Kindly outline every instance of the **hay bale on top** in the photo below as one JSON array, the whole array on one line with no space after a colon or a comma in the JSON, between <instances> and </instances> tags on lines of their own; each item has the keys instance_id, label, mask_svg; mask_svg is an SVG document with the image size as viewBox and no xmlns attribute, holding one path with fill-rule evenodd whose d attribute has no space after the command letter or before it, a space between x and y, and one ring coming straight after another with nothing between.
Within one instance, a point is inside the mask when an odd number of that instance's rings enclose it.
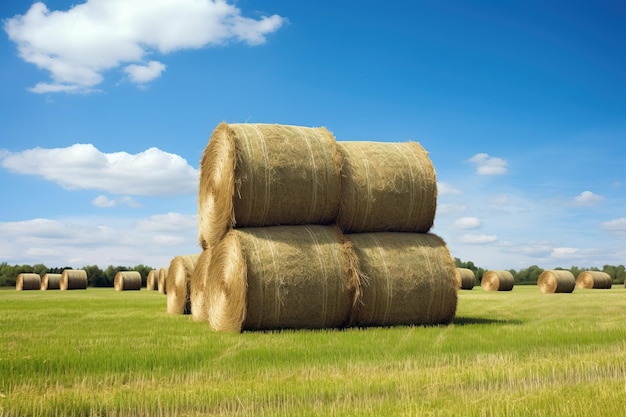
<instances>
[{"instance_id":1,"label":"hay bale on top","mask_svg":"<svg viewBox=\"0 0 626 417\"><path fill-rule=\"evenodd\" d=\"M157 290L158 290L158 277L159 271L155 269L151 270L150 270L147 276L146 285L146 289L150 291Z\"/></svg>"},{"instance_id":2,"label":"hay bale on top","mask_svg":"<svg viewBox=\"0 0 626 417\"><path fill-rule=\"evenodd\" d=\"M576 280L573 274L567 270L545 270L538 276L537 286L542 293L573 293L576 284Z\"/></svg>"},{"instance_id":3,"label":"hay bale on top","mask_svg":"<svg viewBox=\"0 0 626 417\"><path fill-rule=\"evenodd\" d=\"M312 128L271 124L230 124L222 123L214 130L201 160L198 206L199 240L203 249L215 246L231 226L252 227L273 225L328 224L334 222L338 211L341 188L340 172L341 158L333 135L325 128Z\"/></svg>"},{"instance_id":4,"label":"hay bale on top","mask_svg":"<svg viewBox=\"0 0 626 417\"><path fill-rule=\"evenodd\" d=\"M457 282L455 276L455 267L447 247L441 238L433 234L381 232L377 233L359 233L346 236L353 244L363 278L361 284L361 301L352 324L359 326L421 325L428 325L449 323L455 316L457 304Z\"/></svg>"},{"instance_id":5,"label":"hay bale on top","mask_svg":"<svg viewBox=\"0 0 626 417\"><path fill-rule=\"evenodd\" d=\"M42 277L40 290L56 290L60 289L61 274L47 273Z\"/></svg>"},{"instance_id":6,"label":"hay bale on top","mask_svg":"<svg viewBox=\"0 0 626 417\"><path fill-rule=\"evenodd\" d=\"M20 291L23 290L39 290L41 286L41 278L39 274L35 273L21 273L17 275L16 282L16 290Z\"/></svg>"},{"instance_id":7,"label":"hay bale on top","mask_svg":"<svg viewBox=\"0 0 626 417\"><path fill-rule=\"evenodd\" d=\"M338 142L338 146L343 155L342 180L342 191L340 209L337 219L337 225L346 233L374 232L378 231L427 232L432 227L435 215L437 194L437 187L435 171L428 154L420 144L415 142L397 143L369 142Z\"/></svg>"},{"instance_id":8,"label":"hay bale on top","mask_svg":"<svg viewBox=\"0 0 626 417\"><path fill-rule=\"evenodd\" d=\"M191 254L193 255L175 256L171 261L167 273L166 283L167 299L167 312L171 314L188 314L191 312L190 301L190 283L192 274L199 258L199 254Z\"/></svg>"},{"instance_id":9,"label":"hay bale on top","mask_svg":"<svg viewBox=\"0 0 626 417\"><path fill-rule=\"evenodd\" d=\"M511 291L514 286L514 279L512 275L509 271L505 270L491 270L484 273L481 282L481 287L486 291Z\"/></svg>"},{"instance_id":10,"label":"hay bale on top","mask_svg":"<svg viewBox=\"0 0 626 417\"><path fill-rule=\"evenodd\" d=\"M164 294L168 293L167 292L166 284L167 278L167 269L165 268L160 268L158 274L158 289L159 293Z\"/></svg>"},{"instance_id":11,"label":"hay bale on top","mask_svg":"<svg viewBox=\"0 0 626 417\"><path fill-rule=\"evenodd\" d=\"M463 290L471 290L475 286L476 280L474 272L468 268L456 268L455 276L457 281L458 287Z\"/></svg>"},{"instance_id":12,"label":"hay bale on top","mask_svg":"<svg viewBox=\"0 0 626 417\"><path fill-rule=\"evenodd\" d=\"M234 229L229 231L212 251L206 288L209 302L208 319L211 328L218 331L264 330L291 328L340 328L348 324L360 291L355 258L350 245L335 226L305 225Z\"/></svg>"},{"instance_id":13,"label":"hay bale on top","mask_svg":"<svg viewBox=\"0 0 626 417\"><path fill-rule=\"evenodd\" d=\"M598 271L583 271L577 276L576 283L576 288L593 289L612 289L612 281L610 275L604 272Z\"/></svg>"},{"instance_id":14,"label":"hay bale on top","mask_svg":"<svg viewBox=\"0 0 626 417\"><path fill-rule=\"evenodd\" d=\"M87 289L88 280L87 278L87 274L85 270L73 270L67 269L62 272L60 283L60 290Z\"/></svg>"},{"instance_id":15,"label":"hay bale on top","mask_svg":"<svg viewBox=\"0 0 626 417\"><path fill-rule=\"evenodd\" d=\"M208 293L206 289L208 274L208 270L211 260L212 251L209 248L202 251L199 257L195 268L192 274L190 288L191 294L190 296L191 312L193 319L197 321L208 321Z\"/></svg>"},{"instance_id":16,"label":"hay bale on top","mask_svg":"<svg viewBox=\"0 0 626 417\"><path fill-rule=\"evenodd\" d=\"M118 271L114 278L114 287L115 291L140 290L142 285L142 279L141 274L137 271Z\"/></svg>"}]
</instances>

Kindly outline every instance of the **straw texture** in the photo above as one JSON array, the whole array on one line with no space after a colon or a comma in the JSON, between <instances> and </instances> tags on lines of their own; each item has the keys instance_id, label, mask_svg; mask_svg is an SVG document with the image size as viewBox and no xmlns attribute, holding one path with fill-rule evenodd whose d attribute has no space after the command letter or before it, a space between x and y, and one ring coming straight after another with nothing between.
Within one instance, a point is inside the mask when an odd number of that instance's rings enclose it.
<instances>
[{"instance_id":1,"label":"straw texture","mask_svg":"<svg viewBox=\"0 0 626 417\"><path fill-rule=\"evenodd\" d=\"M114 280L114 287L115 291L141 290L142 282L141 274L137 271L120 271L115 274Z\"/></svg>"},{"instance_id":2,"label":"straw texture","mask_svg":"<svg viewBox=\"0 0 626 417\"><path fill-rule=\"evenodd\" d=\"M85 270L75 270L65 269L62 274L59 286L61 290L87 289L88 280L87 278L87 274Z\"/></svg>"},{"instance_id":3,"label":"straw texture","mask_svg":"<svg viewBox=\"0 0 626 417\"><path fill-rule=\"evenodd\" d=\"M576 284L576 280L573 274L567 270L545 270L538 276L537 286L542 293L571 293L574 291Z\"/></svg>"},{"instance_id":4,"label":"straw texture","mask_svg":"<svg viewBox=\"0 0 626 417\"><path fill-rule=\"evenodd\" d=\"M158 279L159 271L155 269L149 271L146 282L146 289L150 291L157 290L158 290Z\"/></svg>"},{"instance_id":5,"label":"straw texture","mask_svg":"<svg viewBox=\"0 0 626 417\"><path fill-rule=\"evenodd\" d=\"M16 290L20 291L25 290L40 290L41 286L41 278L39 274L35 273L21 273L17 275L16 282Z\"/></svg>"},{"instance_id":6,"label":"straw texture","mask_svg":"<svg viewBox=\"0 0 626 417\"><path fill-rule=\"evenodd\" d=\"M457 281L458 288L464 290L471 290L475 286L476 280L474 271L468 268L456 268L455 277Z\"/></svg>"},{"instance_id":7,"label":"straw texture","mask_svg":"<svg viewBox=\"0 0 626 417\"><path fill-rule=\"evenodd\" d=\"M342 179L342 192L337 224L345 233L385 231L417 232L421 233L428 232L433 224L436 208L437 188L435 171L427 153L421 145L415 142L397 143L369 142L337 142L343 156Z\"/></svg>"},{"instance_id":8,"label":"straw texture","mask_svg":"<svg viewBox=\"0 0 626 417\"><path fill-rule=\"evenodd\" d=\"M334 226L302 225L234 229L228 232L212 252L206 288L209 302L208 319L211 328L218 331L264 330L294 328L340 328L348 324L359 295L359 284L357 272L354 267L356 262L351 245Z\"/></svg>"},{"instance_id":9,"label":"straw texture","mask_svg":"<svg viewBox=\"0 0 626 417\"><path fill-rule=\"evenodd\" d=\"M333 223L338 213L341 188L340 172L341 158L334 137L327 129L267 124L231 124L221 123L213 132L200 163L200 179L198 205L199 227L199 240L203 249L215 246L230 227L251 227L275 225L328 224Z\"/></svg>"},{"instance_id":10,"label":"straw texture","mask_svg":"<svg viewBox=\"0 0 626 417\"><path fill-rule=\"evenodd\" d=\"M379 232L381 233L361 233L346 235L353 243L362 276L361 292L362 296L353 324L359 326L425 325L449 323L455 316L457 304L457 284L454 264L447 247L441 238L432 234Z\"/></svg>"},{"instance_id":11,"label":"straw texture","mask_svg":"<svg viewBox=\"0 0 626 417\"><path fill-rule=\"evenodd\" d=\"M609 274L599 271L583 271L577 276L576 281L576 288L593 289L612 289L612 281Z\"/></svg>"},{"instance_id":12,"label":"straw texture","mask_svg":"<svg viewBox=\"0 0 626 417\"><path fill-rule=\"evenodd\" d=\"M41 280L41 285L40 290L59 290L60 286L61 274L46 273Z\"/></svg>"},{"instance_id":13,"label":"straw texture","mask_svg":"<svg viewBox=\"0 0 626 417\"><path fill-rule=\"evenodd\" d=\"M167 269L165 268L160 268L158 274L158 289L159 293L164 294L168 293L167 292L166 284L167 278Z\"/></svg>"},{"instance_id":14,"label":"straw texture","mask_svg":"<svg viewBox=\"0 0 626 417\"><path fill-rule=\"evenodd\" d=\"M200 254L193 254L191 255L177 256L172 259L168 269L166 282L167 294L167 312L171 314L190 314L191 310L190 301L190 283L192 274L198 260Z\"/></svg>"},{"instance_id":15,"label":"straw texture","mask_svg":"<svg viewBox=\"0 0 626 417\"><path fill-rule=\"evenodd\" d=\"M512 275L509 271L505 270L491 270L484 273L481 282L481 287L486 291L511 291L514 286L514 279Z\"/></svg>"},{"instance_id":16,"label":"straw texture","mask_svg":"<svg viewBox=\"0 0 626 417\"><path fill-rule=\"evenodd\" d=\"M212 252L209 248L202 251L199 257L196 265L192 274L190 287L191 295L190 294L191 312L192 318L197 321L208 321L208 294L206 290L207 281Z\"/></svg>"}]
</instances>

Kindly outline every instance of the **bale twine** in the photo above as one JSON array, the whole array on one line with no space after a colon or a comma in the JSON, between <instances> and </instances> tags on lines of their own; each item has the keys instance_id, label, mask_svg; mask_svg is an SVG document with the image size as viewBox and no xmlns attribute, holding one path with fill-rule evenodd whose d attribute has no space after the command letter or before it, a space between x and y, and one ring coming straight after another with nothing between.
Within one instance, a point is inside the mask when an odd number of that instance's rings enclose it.
<instances>
[{"instance_id":1,"label":"bale twine","mask_svg":"<svg viewBox=\"0 0 626 417\"><path fill-rule=\"evenodd\" d=\"M62 274L59 286L61 291L62 290L87 289L87 274L85 270L77 270L65 269Z\"/></svg>"},{"instance_id":2,"label":"bale twine","mask_svg":"<svg viewBox=\"0 0 626 417\"><path fill-rule=\"evenodd\" d=\"M333 135L325 128L315 128L270 124L231 124L221 123L213 132L200 163L200 178L198 203L199 239L202 248L214 247L227 230L235 225L239 227L251 227L275 225L328 224L334 222L338 211L341 188L340 172L341 158Z\"/></svg>"},{"instance_id":3,"label":"bale twine","mask_svg":"<svg viewBox=\"0 0 626 417\"><path fill-rule=\"evenodd\" d=\"M340 328L348 325L359 294L359 280L356 268L356 260L351 245L335 226L304 225L233 229L229 231L212 251L206 287L208 294L208 321L212 329L219 331L266 330L292 328Z\"/></svg>"},{"instance_id":4,"label":"bale twine","mask_svg":"<svg viewBox=\"0 0 626 417\"><path fill-rule=\"evenodd\" d=\"M158 290L158 279L159 271L155 269L153 269L148 272L146 283L146 289L150 291L157 290Z\"/></svg>"},{"instance_id":5,"label":"bale twine","mask_svg":"<svg viewBox=\"0 0 626 417\"><path fill-rule=\"evenodd\" d=\"M168 293L167 292L166 286L167 276L167 269L165 268L160 268L158 274L158 289L159 293L164 294Z\"/></svg>"},{"instance_id":6,"label":"bale twine","mask_svg":"<svg viewBox=\"0 0 626 417\"><path fill-rule=\"evenodd\" d=\"M137 271L120 271L115 274L114 280L114 285L115 291L140 290L142 285L142 281L141 274Z\"/></svg>"},{"instance_id":7,"label":"bale twine","mask_svg":"<svg viewBox=\"0 0 626 417\"><path fill-rule=\"evenodd\" d=\"M458 288L464 290L471 290L475 285L476 280L474 271L468 268L456 268L455 275L457 282Z\"/></svg>"},{"instance_id":8,"label":"bale twine","mask_svg":"<svg viewBox=\"0 0 626 417\"><path fill-rule=\"evenodd\" d=\"M435 171L428 154L418 142L394 143L372 142L338 142L338 146L343 155L342 180L342 192L337 224L346 233L373 232L377 231L428 232L433 224L436 209L437 187Z\"/></svg>"},{"instance_id":9,"label":"bale twine","mask_svg":"<svg viewBox=\"0 0 626 417\"><path fill-rule=\"evenodd\" d=\"M39 274L35 273L21 273L17 275L16 282L16 290L20 291L25 290L39 290L41 287L41 278Z\"/></svg>"},{"instance_id":10,"label":"bale twine","mask_svg":"<svg viewBox=\"0 0 626 417\"><path fill-rule=\"evenodd\" d=\"M514 286L514 279L512 275L509 271L505 270L491 270L484 273L481 282L481 287L486 291L511 291Z\"/></svg>"},{"instance_id":11,"label":"bale twine","mask_svg":"<svg viewBox=\"0 0 626 417\"><path fill-rule=\"evenodd\" d=\"M598 271L584 271L579 273L576 280L576 288L593 289L612 289L612 281L610 275L604 272Z\"/></svg>"},{"instance_id":12,"label":"bale twine","mask_svg":"<svg viewBox=\"0 0 626 417\"><path fill-rule=\"evenodd\" d=\"M208 270L211 260L212 251L209 248L202 251L199 257L195 268L192 274L190 287L191 293L190 297L191 311L192 318L197 321L208 321L208 294L206 290Z\"/></svg>"},{"instance_id":13,"label":"bale twine","mask_svg":"<svg viewBox=\"0 0 626 417\"><path fill-rule=\"evenodd\" d=\"M576 285L576 280L573 274L567 270L545 270L538 276L537 286L542 293L572 293Z\"/></svg>"},{"instance_id":14,"label":"bale twine","mask_svg":"<svg viewBox=\"0 0 626 417\"><path fill-rule=\"evenodd\" d=\"M60 289L61 274L47 273L42 277L40 290L56 290Z\"/></svg>"},{"instance_id":15,"label":"bale twine","mask_svg":"<svg viewBox=\"0 0 626 417\"><path fill-rule=\"evenodd\" d=\"M346 235L353 243L362 276L361 288L362 298L353 321L355 326L428 325L449 323L455 316L457 304L457 282L455 276L455 267L447 247L441 238L433 234L378 232L380 233L361 233Z\"/></svg>"},{"instance_id":16,"label":"bale twine","mask_svg":"<svg viewBox=\"0 0 626 417\"><path fill-rule=\"evenodd\" d=\"M171 261L167 273L166 283L167 299L167 312L171 314L188 314L191 312L190 303L190 283L192 274L199 258L199 254L193 254L191 255L175 256Z\"/></svg>"}]
</instances>

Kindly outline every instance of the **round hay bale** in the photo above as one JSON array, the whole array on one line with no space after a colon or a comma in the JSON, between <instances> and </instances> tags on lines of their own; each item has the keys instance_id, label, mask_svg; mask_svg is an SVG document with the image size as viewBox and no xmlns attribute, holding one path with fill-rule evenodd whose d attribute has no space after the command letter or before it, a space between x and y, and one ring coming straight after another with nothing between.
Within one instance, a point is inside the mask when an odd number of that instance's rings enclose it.
<instances>
[{"instance_id":1,"label":"round hay bale","mask_svg":"<svg viewBox=\"0 0 626 417\"><path fill-rule=\"evenodd\" d=\"M598 271L584 271L580 272L576 279L576 288L591 289L612 289L612 281L610 275L604 272Z\"/></svg>"},{"instance_id":2,"label":"round hay bale","mask_svg":"<svg viewBox=\"0 0 626 417\"><path fill-rule=\"evenodd\" d=\"M381 232L377 233L359 233L345 236L353 243L362 276L361 287L361 301L352 324L359 326L427 325L450 323L455 316L457 304L457 286L454 263L443 240L434 234Z\"/></svg>"},{"instance_id":3,"label":"round hay bale","mask_svg":"<svg viewBox=\"0 0 626 417\"><path fill-rule=\"evenodd\" d=\"M212 251L209 248L202 251L199 257L195 268L192 274L190 287L191 293L190 298L191 310L191 314L194 320L199 321L208 321L208 294L206 289L208 274L208 270L211 260Z\"/></svg>"},{"instance_id":4,"label":"round hay bale","mask_svg":"<svg viewBox=\"0 0 626 417\"><path fill-rule=\"evenodd\" d=\"M168 293L167 292L166 284L167 278L167 269L165 268L160 268L158 274L158 289L159 293L164 294Z\"/></svg>"},{"instance_id":5,"label":"round hay bale","mask_svg":"<svg viewBox=\"0 0 626 417\"><path fill-rule=\"evenodd\" d=\"M155 269L153 269L148 272L146 283L146 289L150 291L157 290L158 290L158 277L159 271Z\"/></svg>"},{"instance_id":6,"label":"round hay bale","mask_svg":"<svg viewBox=\"0 0 626 417\"><path fill-rule=\"evenodd\" d=\"M456 272L455 275L459 289L466 290L471 290L475 285L476 280L474 271L468 268L456 268Z\"/></svg>"},{"instance_id":7,"label":"round hay bale","mask_svg":"<svg viewBox=\"0 0 626 417\"><path fill-rule=\"evenodd\" d=\"M35 273L21 273L17 275L16 282L16 290L20 291L25 290L39 290L41 287L41 278L39 274Z\"/></svg>"},{"instance_id":8,"label":"round hay bale","mask_svg":"<svg viewBox=\"0 0 626 417\"><path fill-rule=\"evenodd\" d=\"M481 282L481 287L486 291L511 291L514 286L514 279L512 275L509 271L505 270L491 270L484 273Z\"/></svg>"},{"instance_id":9,"label":"round hay bale","mask_svg":"<svg viewBox=\"0 0 626 417\"><path fill-rule=\"evenodd\" d=\"M433 224L436 209L437 187L435 171L428 154L418 142L395 143L373 142L338 142L338 146L343 155L342 180L342 192L337 224L345 233L354 233L384 231L415 232L424 233L429 231Z\"/></svg>"},{"instance_id":10,"label":"round hay bale","mask_svg":"<svg viewBox=\"0 0 626 417\"><path fill-rule=\"evenodd\" d=\"M335 226L305 225L234 229L229 231L212 251L206 287L208 294L208 321L212 329L219 331L265 330L294 328L340 328L348 325L359 294L359 280L355 266L356 262L351 245Z\"/></svg>"},{"instance_id":11,"label":"round hay bale","mask_svg":"<svg viewBox=\"0 0 626 417\"><path fill-rule=\"evenodd\" d=\"M137 271L118 271L114 278L114 285L115 291L140 290L142 285L142 281L141 274Z\"/></svg>"},{"instance_id":12,"label":"round hay bale","mask_svg":"<svg viewBox=\"0 0 626 417\"><path fill-rule=\"evenodd\" d=\"M40 290L56 290L60 289L61 274L48 273L43 276L41 281L41 285Z\"/></svg>"},{"instance_id":13,"label":"round hay bale","mask_svg":"<svg viewBox=\"0 0 626 417\"><path fill-rule=\"evenodd\" d=\"M64 290L87 289L88 282L86 270L77 270L65 269L62 274L59 286L60 290Z\"/></svg>"},{"instance_id":14,"label":"round hay bale","mask_svg":"<svg viewBox=\"0 0 626 417\"><path fill-rule=\"evenodd\" d=\"M221 123L213 132L200 163L200 178L198 202L199 239L203 249L215 246L227 230L235 225L239 227L251 227L275 225L316 224L330 224L335 220L339 207L341 188L340 172L341 166L341 155L337 148L334 136L325 128L312 128L272 124L231 124Z\"/></svg>"},{"instance_id":15,"label":"round hay bale","mask_svg":"<svg viewBox=\"0 0 626 417\"><path fill-rule=\"evenodd\" d=\"M576 285L576 280L573 274L567 270L545 270L538 277L537 285L542 293L572 293Z\"/></svg>"},{"instance_id":16,"label":"round hay bale","mask_svg":"<svg viewBox=\"0 0 626 417\"><path fill-rule=\"evenodd\" d=\"M193 255L175 256L171 261L168 269L166 281L167 301L167 312L171 314L190 314L191 310L190 303L190 283L192 274L199 258L199 254L191 254Z\"/></svg>"}]
</instances>

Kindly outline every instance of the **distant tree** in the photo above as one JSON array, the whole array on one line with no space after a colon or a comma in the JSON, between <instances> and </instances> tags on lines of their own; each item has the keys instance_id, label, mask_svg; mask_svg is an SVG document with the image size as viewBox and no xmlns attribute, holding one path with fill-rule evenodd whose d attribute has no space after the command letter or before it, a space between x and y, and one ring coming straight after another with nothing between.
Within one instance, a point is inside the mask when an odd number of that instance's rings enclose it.
<instances>
[{"instance_id":1,"label":"distant tree","mask_svg":"<svg viewBox=\"0 0 626 417\"><path fill-rule=\"evenodd\" d=\"M523 269L514 274L514 279L516 284L536 284L539 276L544 270L536 265L533 265L527 268Z\"/></svg>"},{"instance_id":2,"label":"distant tree","mask_svg":"<svg viewBox=\"0 0 626 417\"><path fill-rule=\"evenodd\" d=\"M103 271L96 265L91 265L80 268L86 271L88 279L88 285L95 287L105 287L109 286L107 280Z\"/></svg>"},{"instance_id":3,"label":"distant tree","mask_svg":"<svg viewBox=\"0 0 626 417\"><path fill-rule=\"evenodd\" d=\"M144 264L138 264L140 265L136 265L133 269L138 272L140 273L142 280L142 286L146 286L147 279L148 273L149 275L150 270L155 269L151 267L143 265Z\"/></svg>"}]
</instances>

